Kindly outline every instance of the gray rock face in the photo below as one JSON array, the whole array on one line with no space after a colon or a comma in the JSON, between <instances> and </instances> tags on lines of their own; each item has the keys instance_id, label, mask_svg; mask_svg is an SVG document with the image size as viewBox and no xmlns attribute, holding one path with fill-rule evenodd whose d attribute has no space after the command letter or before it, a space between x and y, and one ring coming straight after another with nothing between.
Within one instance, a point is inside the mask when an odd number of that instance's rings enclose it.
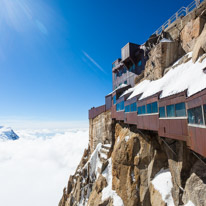
<instances>
[{"instance_id":1,"label":"gray rock face","mask_svg":"<svg viewBox=\"0 0 206 206\"><path fill-rule=\"evenodd\" d=\"M198 38L195 45L193 50L193 54L192 58L193 62L196 62L199 57L206 52L206 25L205 25L203 30L201 34Z\"/></svg>"},{"instance_id":2,"label":"gray rock face","mask_svg":"<svg viewBox=\"0 0 206 206\"><path fill-rule=\"evenodd\" d=\"M96 118L92 119L89 120L89 142L91 151L93 152L96 147L98 143L110 143L112 139L112 124L111 111L109 110L97 116Z\"/></svg>"},{"instance_id":3,"label":"gray rock face","mask_svg":"<svg viewBox=\"0 0 206 206\"><path fill-rule=\"evenodd\" d=\"M191 201L197 206L205 206L206 204L206 167L201 161L197 161L194 165L191 170L191 174L186 183L183 196L183 201L185 204L189 201Z\"/></svg>"}]
</instances>

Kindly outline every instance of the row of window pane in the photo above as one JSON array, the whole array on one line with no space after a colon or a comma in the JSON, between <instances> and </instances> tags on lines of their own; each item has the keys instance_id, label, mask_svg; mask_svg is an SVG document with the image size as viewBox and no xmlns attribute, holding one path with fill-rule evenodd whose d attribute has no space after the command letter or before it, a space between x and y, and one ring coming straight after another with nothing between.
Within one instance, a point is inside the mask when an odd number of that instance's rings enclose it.
<instances>
[{"instance_id":1,"label":"row of window pane","mask_svg":"<svg viewBox=\"0 0 206 206\"><path fill-rule=\"evenodd\" d=\"M125 106L125 113L130 112L130 105L126 105L128 106Z\"/></svg>"},{"instance_id":2,"label":"row of window pane","mask_svg":"<svg viewBox=\"0 0 206 206\"><path fill-rule=\"evenodd\" d=\"M124 101L121 102L117 104L116 105L116 111L120 111L124 110Z\"/></svg>"},{"instance_id":3,"label":"row of window pane","mask_svg":"<svg viewBox=\"0 0 206 206\"><path fill-rule=\"evenodd\" d=\"M138 108L138 114L141 115L142 114L146 114L146 106L144 105L139 107Z\"/></svg>"},{"instance_id":4,"label":"row of window pane","mask_svg":"<svg viewBox=\"0 0 206 206\"><path fill-rule=\"evenodd\" d=\"M153 113L158 113L158 107L157 102L152 102L154 103L147 104L147 112L148 114Z\"/></svg>"},{"instance_id":5,"label":"row of window pane","mask_svg":"<svg viewBox=\"0 0 206 206\"><path fill-rule=\"evenodd\" d=\"M165 112L165 107L160 107L159 110L159 115L161 118L166 117L166 113L167 113L167 117L185 117L186 115L185 103L177 103L179 104L167 105L166 108L167 112Z\"/></svg>"},{"instance_id":6,"label":"row of window pane","mask_svg":"<svg viewBox=\"0 0 206 206\"><path fill-rule=\"evenodd\" d=\"M125 106L125 112L136 112L137 110L137 105L138 104L134 103L133 104Z\"/></svg>"},{"instance_id":7,"label":"row of window pane","mask_svg":"<svg viewBox=\"0 0 206 206\"><path fill-rule=\"evenodd\" d=\"M158 113L158 106L157 102L152 102L154 103L147 104L146 106L144 105L140 107L138 107L138 114L147 114L145 113L149 114L154 113Z\"/></svg>"},{"instance_id":8,"label":"row of window pane","mask_svg":"<svg viewBox=\"0 0 206 206\"><path fill-rule=\"evenodd\" d=\"M125 66L124 68L115 73L115 80L117 77L121 77L125 72L126 74L127 70Z\"/></svg>"},{"instance_id":9,"label":"row of window pane","mask_svg":"<svg viewBox=\"0 0 206 206\"><path fill-rule=\"evenodd\" d=\"M134 103L132 104L131 105L131 112L136 112L137 110L137 105L138 104Z\"/></svg>"}]
</instances>

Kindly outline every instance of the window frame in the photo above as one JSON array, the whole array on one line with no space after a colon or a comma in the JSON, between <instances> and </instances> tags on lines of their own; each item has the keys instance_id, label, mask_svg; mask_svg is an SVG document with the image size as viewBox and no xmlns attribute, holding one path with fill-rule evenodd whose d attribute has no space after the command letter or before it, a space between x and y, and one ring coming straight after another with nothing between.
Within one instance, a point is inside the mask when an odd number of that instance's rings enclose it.
<instances>
[{"instance_id":1,"label":"window frame","mask_svg":"<svg viewBox=\"0 0 206 206\"><path fill-rule=\"evenodd\" d=\"M159 118L166 118L166 110L165 106L161 107L159 107ZM163 107L164 110L164 116L161 116L161 112L160 112Z\"/></svg>"},{"instance_id":2,"label":"window frame","mask_svg":"<svg viewBox=\"0 0 206 206\"><path fill-rule=\"evenodd\" d=\"M175 104L175 117L186 117L187 115L185 102L183 102ZM182 116L178 116L177 113L177 108L176 110L177 105L181 105L179 104L184 104L184 111L186 113Z\"/></svg>"},{"instance_id":3,"label":"window frame","mask_svg":"<svg viewBox=\"0 0 206 206\"><path fill-rule=\"evenodd\" d=\"M176 117L175 114L175 104L169 104L171 105L166 105L166 110L167 118L175 118ZM168 115L169 109L167 108L171 107L172 108L173 106L173 110L174 116L170 116Z\"/></svg>"},{"instance_id":4,"label":"window frame","mask_svg":"<svg viewBox=\"0 0 206 206\"><path fill-rule=\"evenodd\" d=\"M187 110L188 116L188 125L191 125L204 126L204 116L203 109L203 105L199 105L201 106L194 107ZM198 112L201 112L198 114L202 114L201 115L202 120L201 118L202 122L203 123L197 123L197 119L195 119L199 117L194 115L194 117L195 117L193 122L190 122L190 118L191 120L193 117L192 115L192 118L190 116L191 113L189 112L192 112L193 109L194 111L193 110L194 114L196 109L197 111L197 109L201 109L202 110Z\"/></svg>"}]
</instances>

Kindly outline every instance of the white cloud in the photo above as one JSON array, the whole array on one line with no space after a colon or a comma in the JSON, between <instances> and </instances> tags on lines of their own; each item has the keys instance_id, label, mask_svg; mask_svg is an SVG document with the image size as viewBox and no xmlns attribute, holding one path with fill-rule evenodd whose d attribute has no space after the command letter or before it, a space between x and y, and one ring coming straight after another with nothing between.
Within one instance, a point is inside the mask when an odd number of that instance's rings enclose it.
<instances>
[{"instance_id":1,"label":"white cloud","mask_svg":"<svg viewBox=\"0 0 206 206\"><path fill-rule=\"evenodd\" d=\"M84 129L69 129L65 130L57 129L23 130L19 130L15 132L20 136L20 139L16 141L0 141L0 199L0 205L6 206L10 206L14 205L19 206L57 206L62 194L63 189L67 184L69 175L73 174L80 160L84 150L87 146L88 142L88 128Z\"/></svg>"}]
</instances>

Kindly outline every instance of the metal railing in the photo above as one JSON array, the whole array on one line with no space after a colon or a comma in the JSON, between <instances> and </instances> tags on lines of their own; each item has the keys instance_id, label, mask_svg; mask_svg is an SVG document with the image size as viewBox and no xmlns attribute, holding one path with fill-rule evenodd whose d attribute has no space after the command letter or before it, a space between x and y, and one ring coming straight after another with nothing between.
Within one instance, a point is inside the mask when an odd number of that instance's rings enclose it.
<instances>
[{"instance_id":1,"label":"metal railing","mask_svg":"<svg viewBox=\"0 0 206 206\"><path fill-rule=\"evenodd\" d=\"M160 27L152 34L154 34L158 35L167 28L174 22L178 19L182 17L187 15L196 8L204 1L206 0L194 0L194 1L190 3L187 7L182 7L172 16Z\"/></svg>"}]
</instances>

